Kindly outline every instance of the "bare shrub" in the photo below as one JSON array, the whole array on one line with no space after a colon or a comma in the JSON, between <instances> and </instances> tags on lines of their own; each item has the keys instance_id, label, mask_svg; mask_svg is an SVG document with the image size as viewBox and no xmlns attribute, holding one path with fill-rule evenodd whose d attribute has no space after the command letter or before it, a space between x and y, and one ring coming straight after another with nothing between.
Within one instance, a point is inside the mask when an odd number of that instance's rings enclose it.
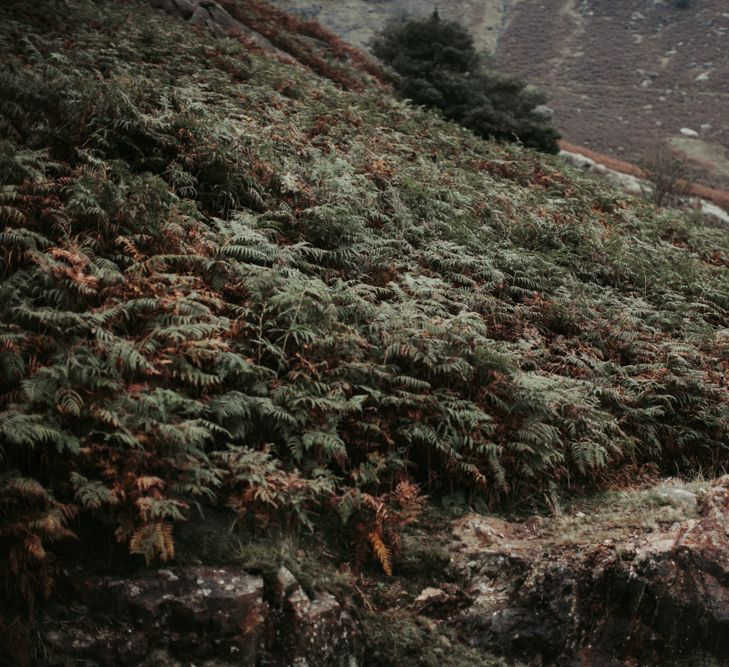
<instances>
[{"instance_id":1,"label":"bare shrub","mask_svg":"<svg viewBox=\"0 0 729 667\"><path fill-rule=\"evenodd\" d=\"M665 141L657 140L639 163L646 183L644 187L644 196L658 206L678 206L690 193L691 169L686 159L682 156Z\"/></svg>"}]
</instances>

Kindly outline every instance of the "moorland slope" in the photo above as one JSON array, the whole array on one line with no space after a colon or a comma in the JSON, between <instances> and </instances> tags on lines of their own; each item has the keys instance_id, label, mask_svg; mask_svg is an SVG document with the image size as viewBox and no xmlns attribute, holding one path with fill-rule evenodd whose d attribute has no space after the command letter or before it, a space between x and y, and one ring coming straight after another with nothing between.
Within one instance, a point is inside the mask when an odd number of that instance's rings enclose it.
<instances>
[{"instance_id":1,"label":"moorland slope","mask_svg":"<svg viewBox=\"0 0 729 667\"><path fill-rule=\"evenodd\" d=\"M177 525L207 507L225 508L245 531L311 528L323 539L336 535L341 560L397 572L401 534L426 501L461 489L484 508L509 500L528 507L627 478L642 466L676 475L723 470L729 450L729 241L725 233L677 211L660 210L565 171L555 158L491 143L395 99L366 62L311 25L284 22L264 3L227 0L223 6L246 27L221 38L134 0L71 0L61 9L13 1L0 6L0 194L0 569L5 627L37 598L50 592L56 564L117 541L139 564L174 560Z\"/></svg>"}]
</instances>

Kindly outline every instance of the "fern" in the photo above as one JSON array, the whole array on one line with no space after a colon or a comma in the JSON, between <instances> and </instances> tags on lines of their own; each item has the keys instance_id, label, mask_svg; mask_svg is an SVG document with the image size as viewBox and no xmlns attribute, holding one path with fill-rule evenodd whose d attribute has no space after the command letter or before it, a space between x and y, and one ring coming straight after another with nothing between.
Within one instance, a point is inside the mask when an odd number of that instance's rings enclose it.
<instances>
[{"instance_id":1,"label":"fern","mask_svg":"<svg viewBox=\"0 0 729 667\"><path fill-rule=\"evenodd\" d=\"M390 550L376 531L368 533L368 539L372 547L373 551L384 571L388 576L392 576L393 572L392 563L392 555Z\"/></svg>"},{"instance_id":2,"label":"fern","mask_svg":"<svg viewBox=\"0 0 729 667\"><path fill-rule=\"evenodd\" d=\"M98 481L91 481L84 477L78 473L72 473L70 479L75 488L75 499L82 508L93 511L98 510L105 506L111 506L119 503L119 498L109 489Z\"/></svg>"},{"instance_id":3,"label":"fern","mask_svg":"<svg viewBox=\"0 0 729 667\"><path fill-rule=\"evenodd\" d=\"M292 68L231 39L220 41L155 15L150 8L104 2L72 4L57 26L32 5L16 16L0 6L0 39L6 46L0 88L0 576L20 600L48 587L54 540L70 536L63 523L78 508L104 526L117 525L116 538L148 562L173 556L175 523L186 519L190 502L227 502L246 529L317 527L321 516L336 506L360 564L372 556L387 573L396 569L402 530L422 508L420 486L434 496L462 487L484 494L490 504L506 499L527 504L549 492L601 485L624 466L649 462L672 474L722 470L729 454L726 371L729 296L727 235L680 214L626 201L600 185L562 172L549 158L482 141L430 114L405 107L365 81L351 61L312 60L313 44L297 51L319 70L362 88L347 94L304 68ZM298 101L272 89L272 80L290 80L300 94ZM156 31L153 53L143 39L150 24ZM123 37L110 39L109 26L124 24ZM233 64L250 62L242 84ZM246 10L254 23L261 8L254 2ZM7 569L13 553L18 572Z\"/></svg>"},{"instance_id":4,"label":"fern","mask_svg":"<svg viewBox=\"0 0 729 667\"><path fill-rule=\"evenodd\" d=\"M136 529L132 535L129 544L129 550L131 554L137 554L143 556L147 565L149 565L156 560L168 561L174 558L174 541L172 535L172 529L170 525L160 522L154 522L142 526Z\"/></svg>"}]
</instances>

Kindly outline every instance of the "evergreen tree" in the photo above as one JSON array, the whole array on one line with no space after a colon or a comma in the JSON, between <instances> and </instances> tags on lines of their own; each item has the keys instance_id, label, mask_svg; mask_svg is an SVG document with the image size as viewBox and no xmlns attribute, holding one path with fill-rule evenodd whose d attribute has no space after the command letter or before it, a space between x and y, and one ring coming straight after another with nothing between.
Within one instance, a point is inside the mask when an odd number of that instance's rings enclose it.
<instances>
[{"instance_id":1,"label":"evergreen tree","mask_svg":"<svg viewBox=\"0 0 729 667\"><path fill-rule=\"evenodd\" d=\"M481 136L494 138L500 141L519 141L526 145L548 153L557 153L559 134L546 117L535 112L535 108L546 102L546 96L519 79L495 72L490 66L487 58L477 52L471 34L457 23L441 20L436 10L430 18L390 24L374 43L373 51L399 75L398 88L402 95L417 104L441 110L447 118L460 123Z\"/></svg>"}]
</instances>

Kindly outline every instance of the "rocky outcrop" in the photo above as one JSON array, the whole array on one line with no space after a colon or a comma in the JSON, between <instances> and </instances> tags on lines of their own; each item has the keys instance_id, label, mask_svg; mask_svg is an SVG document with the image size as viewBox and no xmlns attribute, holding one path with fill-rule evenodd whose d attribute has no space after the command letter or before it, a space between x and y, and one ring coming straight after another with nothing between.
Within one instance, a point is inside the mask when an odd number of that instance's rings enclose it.
<instances>
[{"instance_id":1,"label":"rocky outcrop","mask_svg":"<svg viewBox=\"0 0 729 667\"><path fill-rule=\"evenodd\" d=\"M610 169L590 158L580 154L562 150L559 155L567 164L579 170L584 173L599 177L605 180L612 186L622 191L632 195L640 195L649 190L648 184L634 176Z\"/></svg>"},{"instance_id":2,"label":"rocky outcrop","mask_svg":"<svg viewBox=\"0 0 729 667\"><path fill-rule=\"evenodd\" d=\"M674 664L670 661L702 653L729 664L729 476L718 481L701 495L675 489L651 496L669 507L679 520L646 529L602 527L589 515L564 519L512 523L474 513L454 523L451 568L471 600L456 621L475 645L532 664L601 666Z\"/></svg>"},{"instance_id":3,"label":"rocky outcrop","mask_svg":"<svg viewBox=\"0 0 729 667\"><path fill-rule=\"evenodd\" d=\"M695 664L698 652L729 665L729 476L698 488L669 482L645 491L612 494L609 501L586 503L559 517L533 517L520 522L474 513L453 521L446 546L451 562L432 571L433 581L406 605L399 592L397 612L448 630L475 651L499 655L518 664L598 667ZM56 654L97 665L159 667L222 667L233 665L272 667L352 667L363 663L365 644L372 640L334 596L323 592L309 594L286 567L263 576L233 567L179 567L125 576L98 576L75 570L66 573L52 605L47 608L39 629L45 645Z\"/></svg>"},{"instance_id":4,"label":"rocky outcrop","mask_svg":"<svg viewBox=\"0 0 729 667\"><path fill-rule=\"evenodd\" d=\"M578 153L562 150L559 155L568 165L577 169L582 172L606 181L611 186L628 194L640 196L651 192L651 186L648 182L633 175L611 169L588 157ZM703 215L712 220L716 220L724 224L729 224L729 212L707 200L696 197L686 197L685 204L690 207L701 211Z\"/></svg>"},{"instance_id":5,"label":"rocky outcrop","mask_svg":"<svg viewBox=\"0 0 729 667\"><path fill-rule=\"evenodd\" d=\"M241 665L350 667L359 663L361 642L356 624L333 596L322 592L310 598L289 571L282 567L273 582L235 568L187 567L165 569L127 577L92 576L78 570L67 573L62 584L63 593L45 613L40 631L45 643L54 653L98 665L189 665L191 661L199 665Z\"/></svg>"},{"instance_id":6,"label":"rocky outcrop","mask_svg":"<svg viewBox=\"0 0 729 667\"><path fill-rule=\"evenodd\" d=\"M269 644L274 650L283 665L311 666L326 665L353 667L358 663L358 630L351 616L341 608L336 599L328 593L319 593L313 600L308 596L288 569L281 567L276 576L272 589L272 613L269 625Z\"/></svg>"},{"instance_id":7,"label":"rocky outcrop","mask_svg":"<svg viewBox=\"0 0 729 667\"><path fill-rule=\"evenodd\" d=\"M277 47L265 37L231 16L226 10L213 0L150 0L152 6L162 10L168 14L202 27L218 37L227 37L244 36L255 43L257 47L274 54L284 61L292 63L297 62L295 58Z\"/></svg>"}]
</instances>

